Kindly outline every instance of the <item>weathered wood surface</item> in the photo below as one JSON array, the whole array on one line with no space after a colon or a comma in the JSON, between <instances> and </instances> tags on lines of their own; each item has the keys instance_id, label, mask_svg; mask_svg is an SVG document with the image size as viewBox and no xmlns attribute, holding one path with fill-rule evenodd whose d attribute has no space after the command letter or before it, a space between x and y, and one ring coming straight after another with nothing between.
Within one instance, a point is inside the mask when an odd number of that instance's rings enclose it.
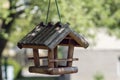
<instances>
[{"instance_id":1,"label":"weathered wood surface","mask_svg":"<svg viewBox=\"0 0 120 80\"><path fill-rule=\"evenodd\" d=\"M63 24L63 27L59 27L54 25L50 27L46 26L44 27L40 27L38 26L35 28L29 33L18 43L18 47L23 48L24 44L25 45L30 45L45 46L48 47L50 49L54 49L62 40L66 38L67 39L73 39L76 43L74 44L75 46L87 48L89 44L88 43L84 38L84 37L78 34L72 30L70 29L68 24ZM24 48L28 48L26 47L24 47ZM75 44L77 43L78 45ZM29 46L28 47L29 48Z\"/></svg>"},{"instance_id":2,"label":"weathered wood surface","mask_svg":"<svg viewBox=\"0 0 120 80\"><path fill-rule=\"evenodd\" d=\"M86 48L90 45L89 44L82 35L78 34L74 31L71 30L70 36L78 43L80 43L78 44L85 48Z\"/></svg>"},{"instance_id":3,"label":"weathered wood surface","mask_svg":"<svg viewBox=\"0 0 120 80\"><path fill-rule=\"evenodd\" d=\"M67 67L61 68L63 67L59 68L49 68L44 66L42 67L38 67L33 66L29 67L29 72L35 73L39 73L52 75L56 75L67 74L74 73L78 72L78 68L76 67Z\"/></svg>"},{"instance_id":4,"label":"weathered wood surface","mask_svg":"<svg viewBox=\"0 0 120 80\"><path fill-rule=\"evenodd\" d=\"M78 58L72 58L74 59L70 58L72 59L58 59L50 60L50 62L59 62L66 61L70 62L74 61L78 61Z\"/></svg>"},{"instance_id":5,"label":"weathered wood surface","mask_svg":"<svg viewBox=\"0 0 120 80\"><path fill-rule=\"evenodd\" d=\"M35 66L38 67L40 66L39 58L39 54L38 49L33 49L34 62Z\"/></svg>"},{"instance_id":6,"label":"weathered wood surface","mask_svg":"<svg viewBox=\"0 0 120 80\"><path fill-rule=\"evenodd\" d=\"M53 61L54 57L54 50L49 49L48 52L48 67L50 68L54 68L54 62L50 62L51 58Z\"/></svg>"},{"instance_id":7,"label":"weathered wood surface","mask_svg":"<svg viewBox=\"0 0 120 80\"><path fill-rule=\"evenodd\" d=\"M69 59L73 58L74 49L74 45L72 43L71 45L71 40L69 40L69 44L68 51L68 55L67 59ZM71 67L72 65L72 61L68 61L70 62L67 62L67 66Z\"/></svg>"},{"instance_id":8,"label":"weathered wood surface","mask_svg":"<svg viewBox=\"0 0 120 80\"><path fill-rule=\"evenodd\" d=\"M36 38L41 32L45 30L45 27L39 26L38 24L38 26L34 28L31 32L26 35L26 37L25 37L20 41L24 43L22 44L27 44L32 43L32 40Z\"/></svg>"},{"instance_id":9,"label":"weathered wood surface","mask_svg":"<svg viewBox=\"0 0 120 80\"><path fill-rule=\"evenodd\" d=\"M51 35L51 38L50 36L46 42L45 40L45 45L47 45L52 49L56 47L56 44L57 46L59 42L60 43L65 37L65 35L66 37L69 32L70 31L66 28L68 27L62 27L58 30L55 30L55 33Z\"/></svg>"},{"instance_id":10,"label":"weathered wood surface","mask_svg":"<svg viewBox=\"0 0 120 80\"><path fill-rule=\"evenodd\" d=\"M54 59L55 61L58 57L58 47L55 47L54 52ZM58 63L56 62L54 63L55 67L58 67ZM51 60L50 61L51 63Z\"/></svg>"},{"instance_id":11,"label":"weathered wood surface","mask_svg":"<svg viewBox=\"0 0 120 80\"><path fill-rule=\"evenodd\" d=\"M48 49L48 47L40 45L41 46L37 45L32 45L28 44L30 45L24 45L23 43L22 48L28 48L41 49Z\"/></svg>"},{"instance_id":12,"label":"weathered wood surface","mask_svg":"<svg viewBox=\"0 0 120 80\"><path fill-rule=\"evenodd\" d=\"M31 66L29 68L29 72L34 73L46 74L50 74L49 73L50 69L49 71L48 67L44 66L39 67Z\"/></svg>"},{"instance_id":13,"label":"weathered wood surface","mask_svg":"<svg viewBox=\"0 0 120 80\"><path fill-rule=\"evenodd\" d=\"M55 75L67 74L74 73L78 72L78 68L76 67L66 67L62 68L55 68L49 73Z\"/></svg>"},{"instance_id":14,"label":"weathered wood surface","mask_svg":"<svg viewBox=\"0 0 120 80\"><path fill-rule=\"evenodd\" d=\"M59 34L56 38L55 36L55 40L54 38L53 41L52 41L48 44L51 49L55 48L55 46L56 46L69 34L69 30L68 29L64 29L63 33Z\"/></svg>"},{"instance_id":15,"label":"weathered wood surface","mask_svg":"<svg viewBox=\"0 0 120 80\"><path fill-rule=\"evenodd\" d=\"M45 41L49 39L45 38L52 35L51 34L54 30L55 27L46 27L45 31L37 36L36 40L33 41L37 44L43 44L44 43L43 40Z\"/></svg>"},{"instance_id":16,"label":"weathered wood surface","mask_svg":"<svg viewBox=\"0 0 120 80\"><path fill-rule=\"evenodd\" d=\"M39 57L39 59L48 59L48 56L42 56L44 57ZM28 57L28 59L33 60L35 58L33 57Z\"/></svg>"}]
</instances>

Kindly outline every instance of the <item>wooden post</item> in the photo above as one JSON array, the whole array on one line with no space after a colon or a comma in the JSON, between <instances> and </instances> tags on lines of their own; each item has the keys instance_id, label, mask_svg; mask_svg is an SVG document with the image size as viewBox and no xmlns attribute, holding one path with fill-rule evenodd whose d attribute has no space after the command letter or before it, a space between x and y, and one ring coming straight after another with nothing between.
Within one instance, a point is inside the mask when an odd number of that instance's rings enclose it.
<instances>
[{"instance_id":1,"label":"wooden post","mask_svg":"<svg viewBox=\"0 0 120 80\"><path fill-rule=\"evenodd\" d=\"M54 59L57 59L58 57L58 50L57 45L54 50ZM58 67L58 65L56 61L54 66L57 67Z\"/></svg>"},{"instance_id":2,"label":"wooden post","mask_svg":"<svg viewBox=\"0 0 120 80\"><path fill-rule=\"evenodd\" d=\"M48 67L50 68L54 68L54 62L50 62L50 60L54 60L54 50L49 49L48 52Z\"/></svg>"},{"instance_id":3,"label":"wooden post","mask_svg":"<svg viewBox=\"0 0 120 80\"><path fill-rule=\"evenodd\" d=\"M39 54L38 49L33 49L34 62L35 66L38 67L40 66L39 58Z\"/></svg>"},{"instance_id":4,"label":"wooden post","mask_svg":"<svg viewBox=\"0 0 120 80\"><path fill-rule=\"evenodd\" d=\"M66 58L71 59L73 58L74 46L72 43L71 44L69 40L69 44L68 53L68 57ZM68 61L67 64L67 66L71 67L72 65L72 61Z\"/></svg>"}]
</instances>

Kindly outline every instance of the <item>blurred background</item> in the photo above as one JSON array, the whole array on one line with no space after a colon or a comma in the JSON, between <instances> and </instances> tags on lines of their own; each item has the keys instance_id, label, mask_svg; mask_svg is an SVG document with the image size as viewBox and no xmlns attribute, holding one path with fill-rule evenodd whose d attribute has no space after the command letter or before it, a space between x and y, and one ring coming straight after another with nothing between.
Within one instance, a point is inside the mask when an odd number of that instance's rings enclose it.
<instances>
[{"instance_id":1,"label":"blurred background","mask_svg":"<svg viewBox=\"0 0 120 80\"><path fill-rule=\"evenodd\" d=\"M0 0L0 80L120 80L120 0L57 0L59 5L60 13L62 18L62 22L65 23L69 22L72 29L81 34L87 39L90 45L87 49L77 48L75 48L75 52L74 57L78 57L79 61L73 63L73 65L78 67L79 70L78 73L67 75L61 75L53 76L38 74L29 73L28 68L31 65L33 65L33 62L28 60L28 56L32 56L32 52L31 49L20 49L16 46L18 41L30 31L38 24L42 21L44 21L45 23L47 13L48 5L48 0ZM55 1L51 0L51 4L49 20L55 22L59 21L56 8ZM65 50L65 48L59 49L59 53L63 53ZM61 54L60 54L59 56L65 56ZM42 54L45 51L41 51Z\"/></svg>"}]
</instances>

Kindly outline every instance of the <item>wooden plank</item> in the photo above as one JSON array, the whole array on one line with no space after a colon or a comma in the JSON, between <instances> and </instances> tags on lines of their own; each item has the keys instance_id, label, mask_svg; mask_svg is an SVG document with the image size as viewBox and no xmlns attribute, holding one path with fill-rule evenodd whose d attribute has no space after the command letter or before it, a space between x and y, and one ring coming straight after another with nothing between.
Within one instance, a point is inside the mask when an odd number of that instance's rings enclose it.
<instances>
[{"instance_id":1,"label":"wooden plank","mask_svg":"<svg viewBox=\"0 0 120 80\"><path fill-rule=\"evenodd\" d=\"M63 30L64 32L65 28L60 28L59 30L55 30L54 34L53 34L49 37L47 41L45 41L46 46L47 45L51 43L56 43L52 41L55 40L56 37L61 37L58 35L63 35L58 31Z\"/></svg>"},{"instance_id":2,"label":"wooden plank","mask_svg":"<svg viewBox=\"0 0 120 80\"><path fill-rule=\"evenodd\" d=\"M55 75L60 75L64 74L77 73L78 72L78 68L76 67L63 67L59 68L54 68L51 72L50 70L50 74Z\"/></svg>"},{"instance_id":3,"label":"wooden plank","mask_svg":"<svg viewBox=\"0 0 120 80\"><path fill-rule=\"evenodd\" d=\"M54 49L56 45L57 46L64 38L66 36L69 34L69 30L67 29L66 29L62 32L64 33L59 34L54 40L51 40L53 41L49 43L49 48L53 49L53 47Z\"/></svg>"},{"instance_id":4,"label":"wooden plank","mask_svg":"<svg viewBox=\"0 0 120 80\"><path fill-rule=\"evenodd\" d=\"M69 59L73 58L74 46L75 45L71 44L71 39L69 42L68 55L67 59ZM71 67L72 65L72 61L68 62L67 61L67 66Z\"/></svg>"},{"instance_id":5,"label":"wooden plank","mask_svg":"<svg viewBox=\"0 0 120 80\"><path fill-rule=\"evenodd\" d=\"M40 73L45 74L49 74L49 70L48 67L44 66L37 67L33 66L30 66L29 68L29 72L34 73Z\"/></svg>"},{"instance_id":6,"label":"wooden plank","mask_svg":"<svg viewBox=\"0 0 120 80\"><path fill-rule=\"evenodd\" d=\"M23 43L22 48L28 48L41 49L48 49L48 47L44 46L32 45L24 45Z\"/></svg>"},{"instance_id":7,"label":"wooden plank","mask_svg":"<svg viewBox=\"0 0 120 80\"><path fill-rule=\"evenodd\" d=\"M55 62L68 61L68 62L71 61L69 62L74 61L78 61L78 58L73 58L69 59L58 59L50 60L50 62Z\"/></svg>"},{"instance_id":8,"label":"wooden plank","mask_svg":"<svg viewBox=\"0 0 120 80\"><path fill-rule=\"evenodd\" d=\"M45 32L49 29L46 27L42 27L44 28L40 31L39 31L38 35L37 35L32 39L30 43L33 43L40 39L42 38L40 37L44 35L44 31Z\"/></svg>"},{"instance_id":9,"label":"wooden plank","mask_svg":"<svg viewBox=\"0 0 120 80\"><path fill-rule=\"evenodd\" d=\"M39 57L39 59L45 59L49 57L47 56L42 56L44 57ZM31 60L35 58L33 57L29 57L30 58L27 58Z\"/></svg>"},{"instance_id":10,"label":"wooden plank","mask_svg":"<svg viewBox=\"0 0 120 80\"><path fill-rule=\"evenodd\" d=\"M58 57L58 47L56 46L54 50L54 59L57 59ZM58 68L58 63L57 62L54 63L56 68L57 66ZM51 62L51 61L50 60L50 62Z\"/></svg>"},{"instance_id":11,"label":"wooden plank","mask_svg":"<svg viewBox=\"0 0 120 80\"><path fill-rule=\"evenodd\" d=\"M47 27L47 28L43 33L38 35L39 36L38 39L35 40L35 41L36 44L41 43L39 44L45 43L43 42L47 40L46 36L47 37L51 35L50 34L54 32L54 28L56 27Z\"/></svg>"},{"instance_id":12,"label":"wooden plank","mask_svg":"<svg viewBox=\"0 0 120 80\"><path fill-rule=\"evenodd\" d=\"M39 73L46 74L54 75L67 74L74 73L78 72L78 68L76 67L65 67L55 68L41 67L30 66L29 68L29 72L35 73Z\"/></svg>"},{"instance_id":13,"label":"wooden plank","mask_svg":"<svg viewBox=\"0 0 120 80\"><path fill-rule=\"evenodd\" d=\"M66 24L65 24L63 29L63 27L59 30L57 32L58 35L55 37L53 34L54 40L52 39L49 40L49 41L50 42L45 44L48 45L50 49L54 49L66 36L70 33L70 29L68 28L69 26L70 25ZM56 36L56 33L55 34Z\"/></svg>"},{"instance_id":14,"label":"wooden plank","mask_svg":"<svg viewBox=\"0 0 120 80\"><path fill-rule=\"evenodd\" d=\"M39 54L38 49L33 49L34 62L35 66L38 67L40 66L39 58Z\"/></svg>"},{"instance_id":15,"label":"wooden plank","mask_svg":"<svg viewBox=\"0 0 120 80\"><path fill-rule=\"evenodd\" d=\"M89 43L85 40L83 36L80 35L73 31L69 34L73 39L75 39L76 42L80 44L78 45L80 45L85 48L87 48L89 45Z\"/></svg>"},{"instance_id":16,"label":"wooden plank","mask_svg":"<svg viewBox=\"0 0 120 80\"><path fill-rule=\"evenodd\" d=\"M55 28L57 27L52 26L54 27L50 27L49 30L50 31L45 32L44 35L46 37L42 38L43 39L39 42L47 44L45 43L51 41L48 39L54 39L54 37L52 37L55 33L56 35L56 31Z\"/></svg>"},{"instance_id":17,"label":"wooden plank","mask_svg":"<svg viewBox=\"0 0 120 80\"><path fill-rule=\"evenodd\" d=\"M28 34L27 35L25 38L26 39L23 39L22 43L26 44L27 43L31 43L31 40L35 37L36 38L39 33L44 30L44 27L39 27L40 31L38 32L34 31L36 30L37 27L38 29L38 26L36 27L32 30L33 31ZM33 33L34 35L35 36L32 35Z\"/></svg>"},{"instance_id":18,"label":"wooden plank","mask_svg":"<svg viewBox=\"0 0 120 80\"><path fill-rule=\"evenodd\" d=\"M54 50L49 49L48 52L48 67L50 68L54 68L54 62L50 62L51 59L54 59Z\"/></svg>"},{"instance_id":19,"label":"wooden plank","mask_svg":"<svg viewBox=\"0 0 120 80\"><path fill-rule=\"evenodd\" d=\"M30 35L31 35L31 33L33 33L35 31L36 27L26 35L19 41L20 43L27 43L25 42L29 37L31 37ZM42 27L39 27L41 29ZM38 26L37 26L38 27Z\"/></svg>"}]
</instances>

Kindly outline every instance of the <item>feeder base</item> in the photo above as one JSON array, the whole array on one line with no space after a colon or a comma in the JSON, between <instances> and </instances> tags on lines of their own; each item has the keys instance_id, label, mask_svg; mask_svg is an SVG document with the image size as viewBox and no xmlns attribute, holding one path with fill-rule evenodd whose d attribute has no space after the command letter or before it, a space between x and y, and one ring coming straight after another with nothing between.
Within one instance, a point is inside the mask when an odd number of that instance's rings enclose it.
<instances>
[{"instance_id":1,"label":"feeder base","mask_svg":"<svg viewBox=\"0 0 120 80\"><path fill-rule=\"evenodd\" d=\"M49 68L44 66L38 67L32 66L30 67L29 68L29 72L34 73L48 74L53 75L59 75L64 74L77 73L78 72L78 68L76 67L65 67L53 68Z\"/></svg>"}]
</instances>

